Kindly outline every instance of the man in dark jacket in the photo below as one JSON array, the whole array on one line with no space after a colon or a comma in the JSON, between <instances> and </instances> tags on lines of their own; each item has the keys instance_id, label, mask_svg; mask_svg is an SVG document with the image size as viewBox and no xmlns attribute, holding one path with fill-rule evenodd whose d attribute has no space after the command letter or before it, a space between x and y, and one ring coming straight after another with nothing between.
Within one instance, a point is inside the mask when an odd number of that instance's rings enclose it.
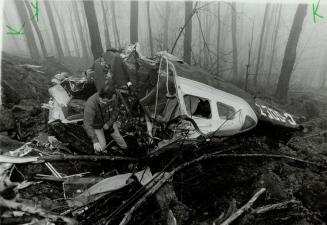
<instances>
[{"instance_id":1,"label":"man in dark jacket","mask_svg":"<svg viewBox=\"0 0 327 225\"><path fill-rule=\"evenodd\" d=\"M90 97L87 101L84 108L84 128L93 143L94 151L99 152L104 151L106 147L106 142L104 132L104 130L109 130L111 136L120 148L125 149L127 148L127 145L119 131L119 126L117 122L116 122L118 114L118 100L112 85L104 85L106 86Z\"/></svg>"}]
</instances>

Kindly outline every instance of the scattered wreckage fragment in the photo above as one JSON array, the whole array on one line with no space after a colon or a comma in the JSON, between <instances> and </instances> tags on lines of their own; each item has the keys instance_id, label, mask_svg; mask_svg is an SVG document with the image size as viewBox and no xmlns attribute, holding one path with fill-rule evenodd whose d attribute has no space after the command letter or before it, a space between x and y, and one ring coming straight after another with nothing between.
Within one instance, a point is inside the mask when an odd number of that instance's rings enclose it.
<instances>
[{"instance_id":1,"label":"scattered wreckage fragment","mask_svg":"<svg viewBox=\"0 0 327 225\"><path fill-rule=\"evenodd\" d=\"M86 73L84 77L80 78L56 75L55 80L56 84L48 90L51 96L49 103L44 105L49 110L49 126L59 140L70 143L75 151L85 154L92 149L87 137L82 128L82 112L70 114L70 103L77 99L85 100L104 85L106 77L112 77L115 84L117 94L120 100L120 115L119 120L122 124L121 128L126 137L132 140L133 148L137 142L138 150L147 154L166 146L167 140L171 143L181 139L196 140L201 136L207 139L214 137L226 137L252 130L258 123L263 122L290 129L297 129L299 126L292 115L278 108L273 106L263 99L255 98L248 93L232 84L224 81L199 68L191 66L174 56L166 52L159 52L153 60L140 55L138 44L129 46L120 54L109 51L105 52L102 57L96 60L94 64L94 71Z\"/></svg>"}]
</instances>

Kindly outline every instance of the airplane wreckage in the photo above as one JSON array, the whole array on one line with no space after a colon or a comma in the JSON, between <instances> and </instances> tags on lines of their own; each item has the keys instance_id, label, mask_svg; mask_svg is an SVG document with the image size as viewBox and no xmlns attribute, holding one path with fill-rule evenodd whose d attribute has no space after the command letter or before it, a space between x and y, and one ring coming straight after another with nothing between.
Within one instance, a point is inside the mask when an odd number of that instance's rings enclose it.
<instances>
[{"instance_id":1,"label":"airplane wreckage","mask_svg":"<svg viewBox=\"0 0 327 225\"><path fill-rule=\"evenodd\" d=\"M180 59L166 52L158 52L154 58L148 58L141 55L138 45L129 45L123 52L109 51L105 52L102 57L96 60L91 70L86 71L82 76L71 76L66 73L56 74L52 80L53 86L49 89L50 101L42 106L49 110L48 126L50 151L39 151L35 145L28 143L18 149L0 157L0 175L2 179L0 191L17 184L9 180L14 168L13 164L44 163L52 175L37 174L37 180L61 182L64 193L64 198L68 203L69 208L59 214L1 198L0 204L16 210L21 209L28 214L67 224L77 224L75 220L65 216L77 218L80 224L128 224L133 213L150 196L155 192L178 171L197 161L188 154L186 163L167 172L167 168L173 164L187 147L197 148L200 154L208 153L206 146L213 143L219 145L226 139L251 132L262 125L265 129L257 131L267 130L267 125L286 132L299 130L301 126L296 121L296 117L279 108L275 103L254 97L245 91L208 73L202 69L188 65ZM113 79L116 95L119 100L119 114L117 119L120 123L120 130L128 145L127 151L116 150L114 141L107 140L106 152L95 156L92 144L83 128L83 112L85 100L106 84L106 79ZM65 173L75 175L66 175L59 173L51 163L60 161L75 161L74 166L64 166ZM101 178L82 177L92 171L104 173L105 166L116 170L116 176L107 171ZM61 147L54 147L56 142L63 143L64 154L52 154L53 149L61 149ZM24 188L31 184L25 181L19 184L18 188ZM166 161L163 157L167 153L174 155ZM115 193L110 198L107 193ZM75 167L80 169L76 175ZM223 151L229 150L222 147Z\"/></svg>"},{"instance_id":2,"label":"airplane wreckage","mask_svg":"<svg viewBox=\"0 0 327 225\"><path fill-rule=\"evenodd\" d=\"M153 60L142 56L137 50L137 45L131 45L121 54L108 51L99 59L95 61L93 71L82 78L59 74L52 80L57 84L49 89L51 100L43 106L50 110L49 117L49 126L59 140L70 144L73 149L81 153L90 153L92 146L83 130L83 111L69 114L67 109L71 101L75 99L85 100L104 86L106 77L113 79L120 104L119 116L117 120L120 122L122 131L129 139L133 139L133 148L138 147L148 156L185 139L190 142L202 138L209 140L218 137L227 137L253 130L259 123L265 123L295 131L299 126L292 115L262 99L252 97L250 94L230 83L224 81L199 68L191 66L174 56L166 52L159 52Z\"/></svg>"}]
</instances>

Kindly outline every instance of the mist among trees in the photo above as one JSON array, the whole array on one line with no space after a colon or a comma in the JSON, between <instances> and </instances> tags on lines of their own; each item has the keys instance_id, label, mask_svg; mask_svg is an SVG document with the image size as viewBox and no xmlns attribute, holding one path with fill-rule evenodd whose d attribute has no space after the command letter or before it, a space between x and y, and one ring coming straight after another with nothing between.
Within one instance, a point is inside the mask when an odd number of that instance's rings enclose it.
<instances>
[{"instance_id":1,"label":"mist among trees","mask_svg":"<svg viewBox=\"0 0 327 225\"><path fill-rule=\"evenodd\" d=\"M284 4L264 2L260 3L228 2L180 1L173 2L141 1L78 1L74 0L60 1L40 1L38 20L33 19L34 10L31 6L31 1L23 0L10 1L5 1L3 25L3 51L10 54L31 58L37 62L45 58L52 58L73 69L76 74L90 67L94 59L100 57L104 49L113 48L120 49L131 43L139 42L145 56L152 57L157 51L167 51L181 58L187 63L201 67L214 75L219 79L225 79L251 92L275 97L280 100L286 100L289 92L294 91L310 91L315 90L326 91L327 85L327 44L326 40L327 30L327 19L319 18L314 22L312 16L311 5L301 4ZM7 26L19 29L24 24L24 35L9 35ZM318 14L327 16L327 6L321 3Z\"/></svg>"}]
</instances>

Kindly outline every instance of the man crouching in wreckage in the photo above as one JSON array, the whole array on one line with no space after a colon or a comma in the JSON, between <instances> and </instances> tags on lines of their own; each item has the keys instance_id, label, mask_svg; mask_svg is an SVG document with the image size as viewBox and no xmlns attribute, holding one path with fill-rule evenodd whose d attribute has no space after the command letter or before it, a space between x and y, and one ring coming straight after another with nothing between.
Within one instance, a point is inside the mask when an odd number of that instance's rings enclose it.
<instances>
[{"instance_id":1,"label":"man crouching in wreckage","mask_svg":"<svg viewBox=\"0 0 327 225\"><path fill-rule=\"evenodd\" d=\"M109 133L112 138L121 149L127 149L127 144L122 136L119 131L119 124L120 123L116 122L118 114L118 103L112 79L110 78L106 80L104 87L87 99L84 109L84 128L93 143L93 147L96 153L102 152L106 150L106 146L105 131Z\"/></svg>"}]
</instances>

